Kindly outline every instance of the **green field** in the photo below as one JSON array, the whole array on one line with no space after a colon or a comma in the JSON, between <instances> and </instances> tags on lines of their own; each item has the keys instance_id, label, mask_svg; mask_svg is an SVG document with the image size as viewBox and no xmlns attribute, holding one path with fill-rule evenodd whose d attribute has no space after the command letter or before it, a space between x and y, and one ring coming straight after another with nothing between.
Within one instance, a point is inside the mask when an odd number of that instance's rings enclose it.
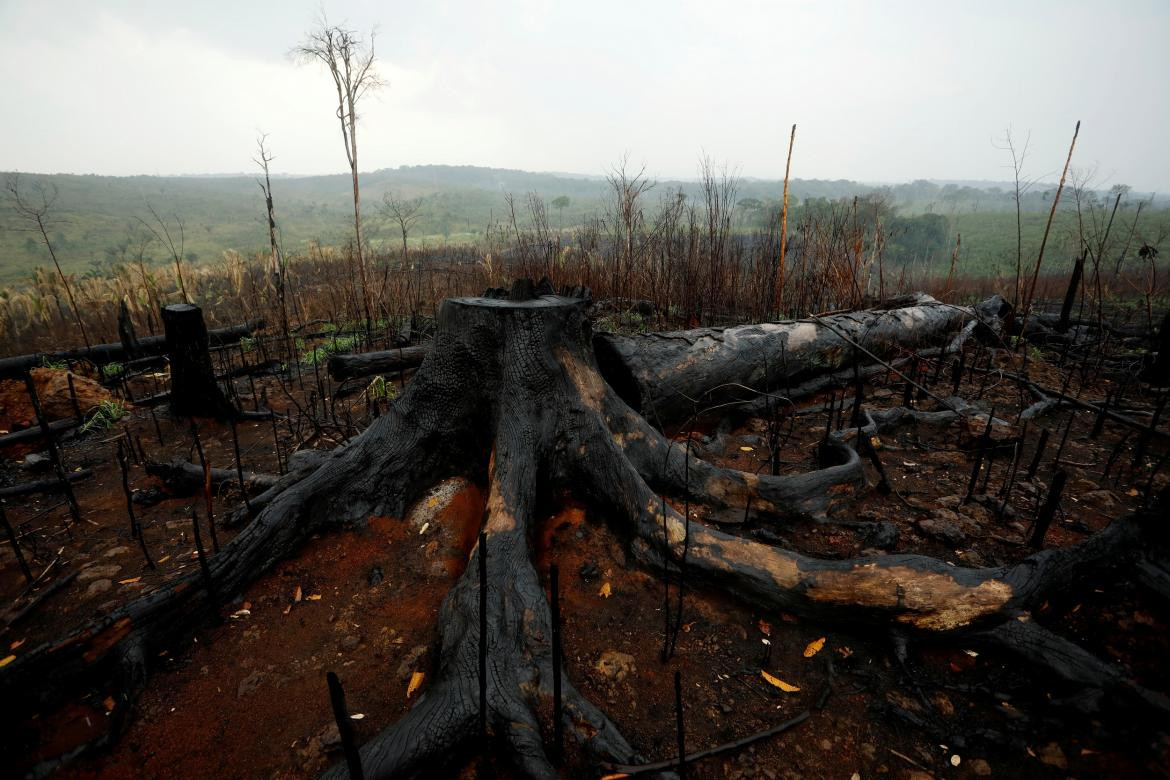
<instances>
[{"instance_id":1,"label":"green field","mask_svg":"<svg viewBox=\"0 0 1170 780\"><path fill-rule=\"evenodd\" d=\"M146 225L157 227L151 207L166 221L178 245L177 221L183 224L182 255L193 264L214 264L227 249L247 254L268 249L262 195L254 176L192 177L120 177L23 174L21 186L52 185L58 193L48 234L67 274L106 276L114 264L132 259L151 234ZM535 193L545 200L550 228L570 230L592 217L605 217L608 183L602 178L452 166L416 166L363 174L362 187L367 238L374 246L397 246L400 240L394 226L378 212L384 193L422 198L421 215L411 234L411 244L473 243L482 240L489 225L508 225L505 193L515 194L518 212L527 193ZM1014 267L1017 246L1014 204L1008 185L935 184L921 181L895 186L876 186L847 181L796 180L791 185L792 226L798 225L802 211L858 197L881 200L888 206L882 224L890 235L885 260L895 264L948 265L957 234L963 236L959 270L971 274L1005 273ZM303 252L311 242L344 246L352 237L352 209L347 175L281 178L272 180L276 213L286 253ZM0 285L18 285L51 261L39 238L6 207L0 217ZM1131 252L1143 243L1155 244L1170 231L1170 213L1164 200L1144 209L1136 229L1132 228L1138 198L1130 194L1117 214L1111 243L1119 253L1132 229ZM782 182L743 179L736 193L735 230L747 233L763 224L779 200ZM1065 197L1053 231L1045 264L1054 270L1065 266L1078 249L1078 225L1073 198ZM1023 200L1024 258L1035 257L1047 216L1052 191L1036 187ZM643 199L648 220L660 200L682 190L689 202L701 206L702 193L697 182L659 182ZM143 253L153 265L169 262L168 250L157 240L150 240ZM1098 221L1111 201L1101 193L1093 214ZM569 203L558 210L550 204L563 196ZM522 226L529 220L526 210L519 218Z\"/></svg>"}]
</instances>

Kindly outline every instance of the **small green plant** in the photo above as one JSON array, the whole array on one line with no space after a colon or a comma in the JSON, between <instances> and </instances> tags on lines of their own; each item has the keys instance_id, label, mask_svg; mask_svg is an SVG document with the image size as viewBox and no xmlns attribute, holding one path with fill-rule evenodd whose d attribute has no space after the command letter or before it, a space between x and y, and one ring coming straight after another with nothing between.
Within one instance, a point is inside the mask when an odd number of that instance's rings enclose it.
<instances>
[{"instance_id":1,"label":"small green plant","mask_svg":"<svg viewBox=\"0 0 1170 780\"><path fill-rule=\"evenodd\" d=\"M112 380L121 376L124 372L124 368L122 364L117 362L112 362L101 366L101 375L104 380Z\"/></svg>"},{"instance_id":2,"label":"small green plant","mask_svg":"<svg viewBox=\"0 0 1170 780\"><path fill-rule=\"evenodd\" d=\"M68 366L67 362L63 360L54 360L46 356L42 356L42 367L57 370L66 370Z\"/></svg>"},{"instance_id":3,"label":"small green plant","mask_svg":"<svg viewBox=\"0 0 1170 780\"><path fill-rule=\"evenodd\" d=\"M249 353L255 350L256 346L256 339L252 337L244 336L239 341L240 346L245 353Z\"/></svg>"},{"instance_id":4,"label":"small green plant","mask_svg":"<svg viewBox=\"0 0 1170 780\"><path fill-rule=\"evenodd\" d=\"M393 400L397 395L397 388L392 384L386 382L384 376L376 376L367 387L365 392L371 400L386 399Z\"/></svg>"},{"instance_id":5,"label":"small green plant","mask_svg":"<svg viewBox=\"0 0 1170 780\"><path fill-rule=\"evenodd\" d=\"M329 355L351 351L358 343L358 338L354 336L344 336L330 341L304 353L300 357L300 363L318 364L327 360Z\"/></svg>"},{"instance_id":6,"label":"small green plant","mask_svg":"<svg viewBox=\"0 0 1170 780\"><path fill-rule=\"evenodd\" d=\"M82 426L82 432L110 430L126 413L126 408L124 402L118 399L108 399L100 402L91 413L90 417Z\"/></svg>"}]
</instances>

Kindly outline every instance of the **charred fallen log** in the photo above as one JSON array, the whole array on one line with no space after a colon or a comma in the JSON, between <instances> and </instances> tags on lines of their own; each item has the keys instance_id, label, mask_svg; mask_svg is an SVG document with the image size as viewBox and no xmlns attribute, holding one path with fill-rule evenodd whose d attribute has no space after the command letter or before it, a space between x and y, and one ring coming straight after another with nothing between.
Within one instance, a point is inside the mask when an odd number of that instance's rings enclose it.
<instances>
[{"instance_id":1,"label":"charred fallen log","mask_svg":"<svg viewBox=\"0 0 1170 780\"><path fill-rule=\"evenodd\" d=\"M47 352L0 358L0 378L19 377L30 368L41 366L48 362L87 360L98 365L131 359L122 343L96 344L91 347L53 352ZM265 327L265 321L257 318L238 325L207 331L210 346L218 346L234 343ZM149 336L136 340L138 355L164 354L167 349L165 336Z\"/></svg>"},{"instance_id":2,"label":"charred fallen log","mask_svg":"<svg viewBox=\"0 0 1170 780\"><path fill-rule=\"evenodd\" d=\"M395 372L417 368L432 348L431 342L389 350L362 353L346 354L333 354L327 362L329 374L336 380L340 381L348 379Z\"/></svg>"},{"instance_id":3,"label":"charred fallen log","mask_svg":"<svg viewBox=\"0 0 1170 780\"><path fill-rule=\"evenodd\" d=\"M147 474L161 479L172 494L180 496L191 495L203 489L205 476L202 466L182 460L175 460L167 462L147 462L144 467ZM243 481L246 489L267 490L278 482L279 478L272 475L243 471ZM211 485L214 490L225 486L238 485L239 477L236 469L210 468Z\"/></svg>"},{"instance_id":4,"label":"charred fallen log","mask_svg":"<svg viewBox=\"0 0 1170 780\"><path fill-rule=\"evenodd\" d=\"M725 329L700 329L670 333L652 333L629 336L598 334L593 341L601 373L623 400L657 426L684 420L706 407L753 400L760 393L770 393L852 364L857 347L882 360L900 352L944 344L958 336L969 323L995 323L1010 308L997 296L974 308L943 304L925 295L917 297L912 305L883 310L869 310L794 321L748 325Z\"/></svg>"}]
</instances>

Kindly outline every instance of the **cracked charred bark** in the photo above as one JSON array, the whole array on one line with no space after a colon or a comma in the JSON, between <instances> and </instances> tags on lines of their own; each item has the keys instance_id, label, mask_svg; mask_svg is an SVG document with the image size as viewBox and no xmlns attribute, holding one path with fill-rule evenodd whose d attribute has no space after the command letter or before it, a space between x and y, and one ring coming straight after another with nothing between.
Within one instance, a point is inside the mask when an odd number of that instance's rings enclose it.
<instances>
[{"instance_id":1,"label":"cracked charred bark","mask_svg":"<svg viewBox=\"0 0 1170 780\"><path fill-rule=\"evenodd\" d=\"M688 523L654 491L677 494L689 487L690 499L723 508L747 505L780 521L791 514L822 518L844 507L865 476L849 438L904 424L939 423L972 413L956 398L948 411L928 413L898 408L868 415L862 428L834 433L827 449L835 462L809 475L770 477L719 468L692 457L685 483L683 454L620 397L599 374L585 302L579 299L548 296L528 300L450 299L440 309L434 348L394 407L356 440L281 481L263 496L264 510L209 562L217 594L235 594L316 531L376 515L400 516L437 481L460 474L490 486L482 525L487 541L488 730L493 750L509 757L521 777L555 776L543 746L552 694L551 616L544 587L531 559L538 492L567 490L595 506L630 539L635 556L656 571L679 562L686 545L689 575L767 609L781 609L829 623L888 627L928 637L970 635L1043 665L1050 654L1059 659L1053 672L1165 712L1165 702L1067 642L1026 622L1030 609L1049 594L1139 550L1151 524L1140 518L1119 521L1075 547L1042 551L1013 566L970 570L914 554L825 562L695 522ZM441 607L439 668L412 711L361 748L366 778L432 775L437 766L458 764L479 747L479 546ZM29 700L58 700L96 670L121 669L128 696L143 680L146 662L215 608L194 574L127 605L72 636L27 653L0 674L0 693ZM640 757L609 719L565 680L564 730L594 763L636 764ZM342 764L326 776L345 777Z\"/></svg>"}]
</instances>

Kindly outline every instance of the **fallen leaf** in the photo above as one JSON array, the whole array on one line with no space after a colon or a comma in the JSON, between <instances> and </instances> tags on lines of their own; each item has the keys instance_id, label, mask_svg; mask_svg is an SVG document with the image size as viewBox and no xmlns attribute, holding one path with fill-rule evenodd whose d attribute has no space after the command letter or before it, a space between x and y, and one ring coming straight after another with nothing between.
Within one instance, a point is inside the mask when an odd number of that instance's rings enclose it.
<instances>
[{"instance_id":1,"label":"fallen leaf","mask_svg":"<svg viewBox=\"0 0 1170 780\"><path fill-rule=\"evenodd\" d=\"M295 591L294 596L294 602L300 602L303 597L303 592L301 586L298 585Z\"/></svg>"},{"instance_id":2,"label":"fallen leaf","mask_svg":"<svg viewBox=\"0 0 1170 780\"><path fill-rule=\"evenodd\" d=\"M252 606L250 602L248 601L244 601L242 605L242 608L246 610L250 610Z\"/></svg>"},{"instance_id":3,"label":"fallen leaf","mask_svg":"<svg viewBox=\"0 0 1170 780\"><path fill-rule=\"evenodd\" d=\"M233 619L238 619L242 617L250 616L251 612L249 609L241 609L232 613L230 616Z\"/></svg>"},{"instance_id":4,"label":"fallen leaf","mask_svg":"<svg viewBox=\"0 0 1170 780\"><path fill-rule=\"evenodd\" d=\"M313 601L318 601L322 599L321 594L312 594L307 597L308 600Z\"/></svg>"},{"instance_id":5,"label":"fallen leaf","mask_svg":"<svg viewBox=\"0 0 1170 780\"><path fill-rule=\"evenodd\" d=\"M690 633L690 632L697 621L691 621L693 622L683 624L682 629L684 633Z\"/></svg>"},{"instance_id":6,"label":"fallen leaf","mask_svg":"<svg viewBox=\"0 0 1170 780\"><path fill-rule=\"evenodd\" d=\"M412 674L407 690L406 697L409 698L422 684L425 679L425 673L417 671Z\"/></svg>"},{"instance_id":7,"label":"fallen leaf","mask_svg":"<svg viewBox=\"0 0 1170 780\"><path fill-rule=\"evenodd\" d=\"M107 712L112 712L116 707L116 703L115 699L111 696L107 696L103 701L103 705Z\"/></svg>"},{"instance_id":8,"label":"fallen leaf","mask_svg":"<svg viewBox=\"0 0 1170 780\"><path fill-rule=\"evenodd\" d=\"M139 577L135 577L122 580L118 583L124 585L138 583L141 579L140 575Z\"/></svg>"},{"instance_id":9,"label":"fallen leaf","mask_svg":"<svg viewBox=\"0 0 1170 780\"><path fill-rule=\"evenodd\" d=\"M615 773L602 776L600 780L619 780L628 777L629 775L625 773Z\"/></svg>"},{"instance_id":10,"label":"fallen leaf","mask_svg":"<svg viewBox=\"0 0 1170 780\"><path fill-rule=\"evenodd\" d=\"M770 624L762 619L760 619L757 624L758 629L766 636L770 636L772 630Z\"/></svg>"},{"instance_id":11,"label":"fallen leaf","mask_svg":"<svg viewBox=\"0 0 1170 780\"><path fill-rule=\"evenodd\" d=\"M1127 495L1131 497L1136 497L1139 495L1139 491L1134 488L1130 488L1127 494Z\"/></svg>"},{"instance_id":12,"label":"fallen leaf","mask_svg":"<svg viewBox=\"0 0 1170 780\"><path fill-rule=\"evenodd\" d=\"M883 445L879 437L874 436L870 438L870 445L875 449L881 449Z\"/></svg>"},{"instance_id":13,"label":"fallen leaf","mask_svg":"<svg viewBox=\"0 0 1170 780\"><path fill-rule=\"evenodd\" d=\"M601 587L598 593L598 595L604 598L610 598L612 594L612 590L611 586L609 582L605 582Z\"/></svg>"},{"instance_id":14,"label":"fallen leaf","mask_svg":"<svg viewBox=\"0 0 1170 780\"><path fill-rule=\"evenodd\" d=\"M419 535L423 535L428 530L429 526L429 520L422 525L419 531Z\"/></svg>"},{"instance_id":15,"label":"fallen leaf","mask_svg":"<svg viewBox=\"0 0 1170 780\"><path fill-rule=\"evenodd\" d=\"M282 612L283 615L287 615L290 614L292 608L292 604L290 604L286 606L286 607Z\"/></svg>"},{"instance_id":16,"label":"fallen leaf","mask_svg":"<svg viewBox=\"0 0 1170 780\"><path fill-rule=\"evenodd\" d=\"M170 559L171 557L170 555L166 555L161 558L155 563L159 564L164 563Z\"/></svg>"},{"instance_id":17,"label":"fallen leaf","mask_svg":"<svg viewBox=\"0 0 1170 780\"><path fill-rule=\"evenodd\" d=\"M351 720L361 720L366 716L362 713L354 713L349 716Z\"/></svg>"},{"instance_id":18,"label":"fallen leaf","mask_svg":"<svg viewBox=\"0 0 1170 780\"><path fill-rule=\"evenodd\" d=\"M847 659L853 655L853 651L848 646L843 646L836 649L836 651L843 659Z\"/></svg>"},{"instance_id":19,"label":"fallen leaf","mask_svg":"<svg viewBox=\"0 0 1170 780\"><path fill-rule=\"evenodd\" d=\"M765 671L761 670L761 675L767 682L785 692L796 692L800 690L800 688L783 681Z\"/></svg>"},{"instance_id":20,"label":"fallen leaf","mask_svg":"<svg viewBox=\"0 0 1170 780\"><path fill-rule=\"evenodd\" d=\"M16 659L16 655L8 655L0 660L0 668L4 667L12 662Z\"/></svg>"},{"instance_id":21,"label":"fallen leaf","mask_svg":"<svg viewBox=\"0 0 1170 780\"><path fill-rule=\"evenodd\" d=\"M10 650L15 650L21 646L25 643L26 639L20 639L15 641L10 644Z\"/></svg>"},{"instance_id":22,"label":"fallen leaf","mask_svg":"<svg viewBox=\"0 0 1170 780\"><path fill-rule=\"evenodd\" d=\"M755 449L749 446L741 446L739 449L744 452L751 452Z\"/></svg>"},{"instance_id":23,"label":"fallen leaf","mask_svg":"<svg viewBox=\"0 0 1170 780\"><path fill-rule=\"evenodd\" d=\"M825 637L821 637L807 645L803 652L803 657L808 658L814 656L822 649L826 641Z\"/></svg>"}]
</instances>

